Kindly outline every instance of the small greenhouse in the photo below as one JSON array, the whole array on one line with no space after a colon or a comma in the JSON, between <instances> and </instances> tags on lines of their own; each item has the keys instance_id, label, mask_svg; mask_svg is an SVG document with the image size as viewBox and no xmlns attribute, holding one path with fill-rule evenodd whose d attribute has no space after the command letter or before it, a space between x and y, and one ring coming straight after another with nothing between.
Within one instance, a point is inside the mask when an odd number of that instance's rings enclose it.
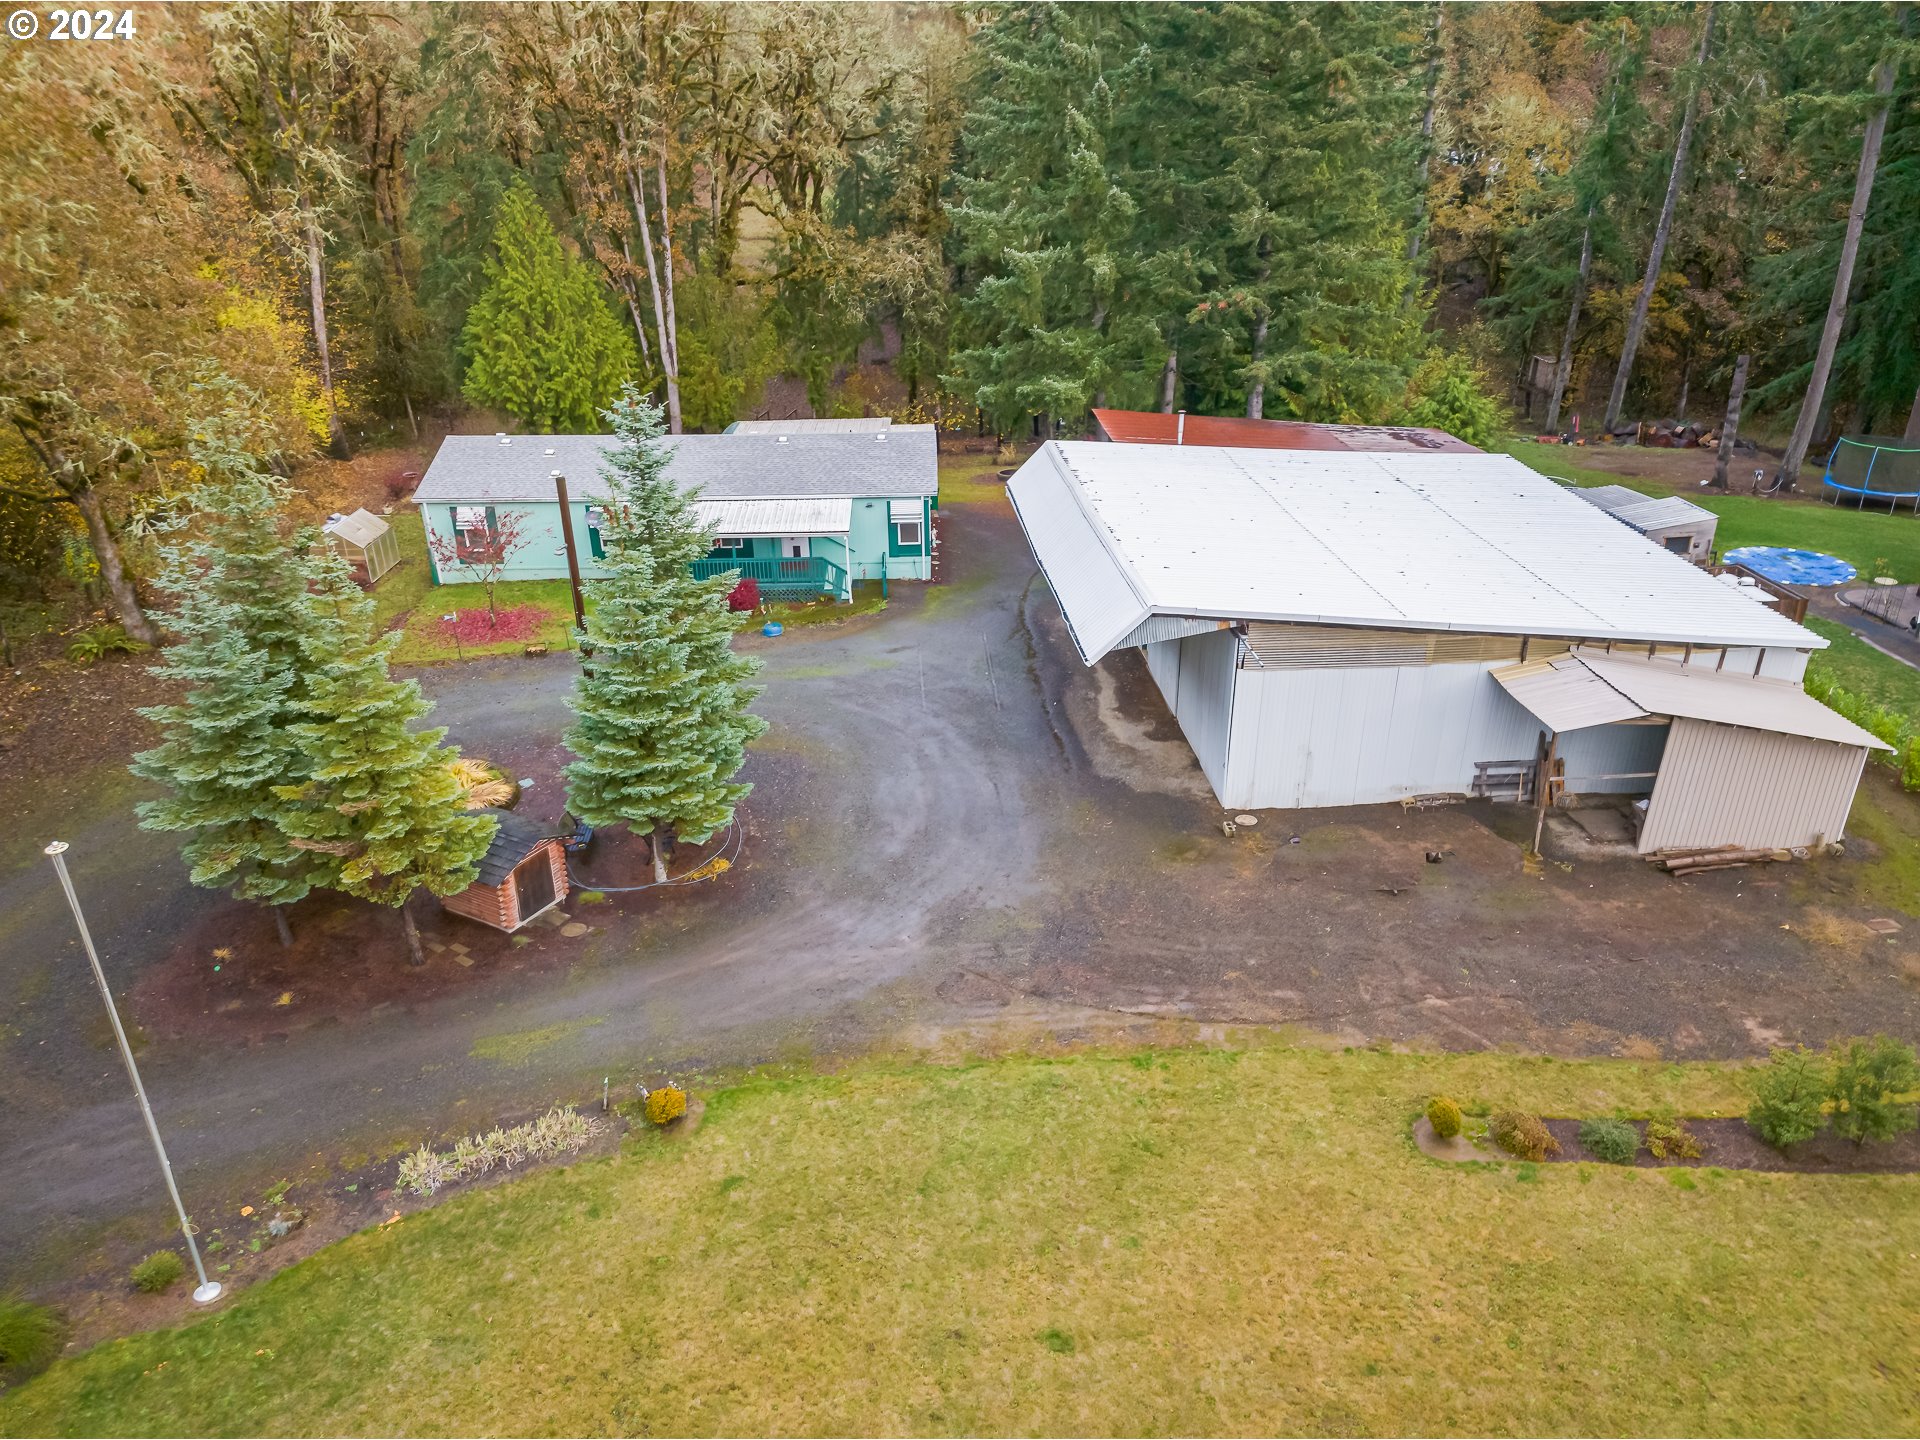
<instances>
[{"instance_id":1,"label":"small greenhouse","mask_svg":"<svg viewBox=\"0 0 1920 1440\"><path fill-rule=\"evenodd\" d=\"M399 543L388 522L361 507L350 514L333 516L322 528L324 533L368 586L373 585L400 561Z\"/></svg>"}]
</instances>

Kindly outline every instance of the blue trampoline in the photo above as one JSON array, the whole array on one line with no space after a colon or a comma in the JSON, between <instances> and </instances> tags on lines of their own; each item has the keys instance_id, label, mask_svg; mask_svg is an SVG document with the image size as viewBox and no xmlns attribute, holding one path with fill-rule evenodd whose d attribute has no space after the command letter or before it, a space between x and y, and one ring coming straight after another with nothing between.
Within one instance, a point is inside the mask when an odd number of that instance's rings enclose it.
<instances>
[{"instance_id":1,"label":"blue trampoline","mask_svg":"<svg viewBox=\"0 0 1920 1440\"><path fill-rule=\"evenodd\" d=\"M1739 566L1775 583L1790 585L1830 586L1840 584L1855 578L1857 572L1852 565L1836 557L1808 550L1776 547L1748 546L1729 551L1722 557L1725 564Z\"/></svg>"}]
</instances>

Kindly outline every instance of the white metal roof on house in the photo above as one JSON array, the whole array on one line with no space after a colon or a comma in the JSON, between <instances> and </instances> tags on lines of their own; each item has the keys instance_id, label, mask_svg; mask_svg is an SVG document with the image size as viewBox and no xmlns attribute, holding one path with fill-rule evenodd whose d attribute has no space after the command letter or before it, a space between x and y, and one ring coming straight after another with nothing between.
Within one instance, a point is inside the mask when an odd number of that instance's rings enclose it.
<instances>
[{"instance_id":1,"label":"white metal roof on house","mask_svg":"<svg viewBox=\"0 0 1920 1440\"><path fill-rule=\"evenodd\" d=\"M1621 486L1609 485L1582 489L1575 488L1572 493L1612 515L1635 530L1645 532L1718 524L1715 513L1677 496L1651 497Z\"/></svg>"},{"instance_id":2,"label":"white metal roof on house","mask_svg":"<svg viewBox=\"0 0 1920 1440\"><path fill-rule=\"evenodd\" d=\"M698 500L694 507L700 524L715 534L727 537L833 535L845 535L850 529L852 500L845 496L820 496L799 498Z\"/></svg>"},{"instance_id":3,"label":"white metal roof on house","mask_svg":"<svg viewBox=\"0 0 1920 1440\"><path fill-rule=\"evenodd\" d=\"M700 434L662 437L673 453L667 474L683 490L698 491L708 498L778 498L828 495L874 497L934 495L938 490L936 437L932 425L893 425L865 434ZM454 435L442 443L413 497L416 503L475 503L554 502L553 471L564 474L572 499L604 500L610 495L600 471L614 437L598 435Z\"/></svg>"},{"instance_id":4,"label":"white metal roof on house","mask_svg":"<svg viewBox=\"0 0 1920 1440\"><path fill-rule=\"evenodd\" d=\"M324 532L336 536L352 545L363 548L388 532L390 528L389 523L361 507L353 512L329 521L322 527Z\"/></svg>"},{"instance_id":5,"label":"white metal roof on house","mask_svg":"<svg viewBox=\"0 0 1920 1440\"><path fill-rule=\"evenodd\" d=\"M1151 614L1705 645L1823 648L1821 637L1717 583L1683 558L1653 546L1511 456L1471 453L1342 453L1050 441L1021 467L1007 487L1010 499L1088 664L1116 646Z\"/></svg>"},{"instance_id":6,"label":"white metal roof on house","mask_svg":"<svg viewBox=\"0 0 1920 1440\"><path fill-rule=\"evenodd\" d=\"M725 433L736 434L850 434L872 433L889 428L893 423L891 417L848 417L844 418L819 418L737 421L728 426Z\"/></svg>"},{"instance_id":7,"label":"white metal roof on house","mask_svg":"<svg viewBox=\"0 0 1920 1440\"><path fill-rule=\"evenodd\" d=\"M1877 749L1892 748L1807 694L1797 683L1728 674L1703 666L1594 654L1584 650L1547 660L1531 661L1492 671L1492 678L1519 702L1556 732L1658 716L1687 718Z\"/></svg>"}]
</instances>

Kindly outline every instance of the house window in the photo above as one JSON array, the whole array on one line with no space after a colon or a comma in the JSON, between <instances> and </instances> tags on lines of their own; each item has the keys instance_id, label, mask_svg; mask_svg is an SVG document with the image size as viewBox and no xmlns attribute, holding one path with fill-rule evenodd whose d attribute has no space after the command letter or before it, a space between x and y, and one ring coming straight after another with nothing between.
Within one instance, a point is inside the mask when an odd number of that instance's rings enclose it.
<instances>
[{"instance_id":1,"label":"house window","mask_svg":"<svg viewBox=\"0 0 1920 1440\"><path fill-rule=\"evenodd\" d=\"M1665 548L1672 552L1683 556L1690 553L1692 542L1689 536L1683 535L1668 537L1665 542Z\"/></svg>"},{"instance_id":2,"label":"house window","mask_svg":"<svg viewBox=\"0 0 1920 1440\"><path fill-rule=\"evenodd\" d=\"M918 548L921 544L922 522L918 520L895 522L894 526L897 545L902 548Z\"/></svg>"},{"instance_id":3,"label":"house window","mask_svg":"<svg viewBox=\"0 0 1920 1440\"><path fill-rule=\"evenodd\" d=\"M715 539L710 558L726 559L731 558L743 558L747 555L751 545L750 540L744 537L736 537L720 536Z\"/></svg>"},{"instance_id":4,"label":"house window","mask_svg":"<svg viewBox=\"0 0 1920 1440\"><path fill-rule=\"evenodd\" d=\"M473 558L485 550L493 539L494 511L492 506L452 506L456 553L461 560Z\"/></svg>"}]
</instances>

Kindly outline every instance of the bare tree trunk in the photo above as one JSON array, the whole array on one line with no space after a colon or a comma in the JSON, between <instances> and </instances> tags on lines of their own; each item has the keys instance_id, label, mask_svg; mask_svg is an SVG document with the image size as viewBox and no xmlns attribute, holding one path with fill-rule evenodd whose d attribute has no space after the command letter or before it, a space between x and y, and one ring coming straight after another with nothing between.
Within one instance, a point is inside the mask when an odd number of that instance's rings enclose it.
<instances>
[{"instance_id":1,"label":"bare tree trunk","mask_svg":"<svg viewBox=\"0 0 1920 1440\"><path fill-rule=\"evenodd\" d=\"M1751 356L1746 352L1737 357L1728 398L1727 409L1719 440L1713 484L1717 488L1724 489L1728 487L1729 468L1737 439L1741 415L1741 409Z\"/></svg>"},{"instance_id":2,"label":"bare tree trunk","mask_svg":"<svg viewBox=\"0 0 1920 1440\"><path fill-rule=\"evenodd\" d=\"M1270 321L1270 313L1264 299L1264 288L1270 277L1271 269L1271 238L1263 233L1258 248L1261 266L1257 282L1262 293L1259 302L1260 308L1252 336L1251 358L1254 374L1249 387L1246 412L1249 418L1263 418L1265 382L1261 369Z\"/></svg>"},{"instance_id":3,"label":"bare tree trunk","mask_svg":"<svg viewBox=\"0 0 1920 1440\"><path fill-rule=\"evenodd\" d=\"M1911 444L1920 444L1920 390L1917 390L1913 404L1903 437L1905 442Z\"/></svg>"},{"instance_id":4,"label":"bare tree trunk","mask_svg":"<svg viewBox=\"0 0 1920 1440\"><path fill-rule=\"evenodd\" d=\"M1690 391L1692 358L1690 351L1683 365L1683 373L1675 419L1684 423L1687 413Z\"/></svg>"},{"instance_id":5,"label":"bare tree trunk","mask_svg":"<svg viewBox=\"0 0 1920 1440\"><path fill-rule=\"evenodd\" d=\"M638 340L642 360L644 364L651 366L651 348L638 304L636 292L630 275L623 280L622 289L626 297L628 309ZM629 241L624 233L621 237L621 246L630 271L634 266Z\"/></svg>"},{"instance_id":6,"label":"bare tree trunk","mask_svg":"<svg viewBox=\"0 0 1920 1440\"><path fill-rule=\"evenodd\" d=\"M157 645L162 640L157 628L142 609L135 589L125 569L120 549L107 522L98 492L91 485L70 494L86 525L90 543L100 567L102 581L128 636L149 645Z\"/></svg>"},{"instance_id":7,"label":"bare tree trunk","mask_svg":"<svg viewBox=\"0 0 1920 1440\"><path fill-rule=\"evenodd\" d=\"M1178 371L1178 347L1170 348L1162 373L1161 413L1173 414L1175 406Z\"/></svg>"},{"instance_id":8,"label":"bare tree trunk","mask_svg":"<svg viewBox=\"0 0 1920 1440\"><path fill-rule=\"evenodd\" d=\"M664 883L669 879L665 857L665 823L656 821L648 838L654 873L656 883Z\"/></svg>"},{"instance_id":9,"label":"bare tree trunk","mask_svg":"<svg viewBox=\"0 0 1920 1440\"><path fill-rule=\"evenodd\" d=\"M416 442L420 439L420 433L414 409L411 403L410 396L403 392L402 396L409 424L411 437Z\"/></svg>"},{"instance_id":10,"label":"bare tree trunk","mask_svg":"<svg viewBox=\"0 0 1920 1440\"><path fill-rule=\"evenodd\" d=\"M1437 90L1442 58L1442 27L1444 12L1444 3L1436 3L1430 31L1426 102L1421 131L1420 159L1417 170L1416 206L1407 253L1409 264L1417 261L1421 247L1426 208L1426 197L1430 166L1432 137L1435 125L1437 104Z\"/></svg>"},{"instance_id":11,"label":"bare tree trunk","mask_svg":"<svg viewBox=\"0 0 1920 1440\"><path fill-rule=\"evenodd\" d=\"M1845 322L1851 283L1864 223L1871 199L1877 165L1890 107L1884 100L1892 94L1895 67L1890 59L1882 59L1876 71L1874 93L1880 100L1867 124L1839 264L1808 387L1779 473L1787 489L1794 488L1821 410L1835 352Z\"/></svg>"},{"instance_id":12,"label":"bare tree trunk","mask_svg":"<svg viewBox=\"0 0 1920 1440\"><path fill-rule=\"evenodd\" d=\"M274 904L268 907L272 913L280 942L284 948L290 948L293 943L293 936L285 912L285 906Z\"/></svg>"},{"instance_id":13,"label":"bare tree trunk","mask_svg":"<svg viewBox=\"0 0 1920 1440\"><path fill-rule=\"evenodd\" d=\"M651 225L628 145L624 122L616 121L616 134L622 148L622 168L648 260L647 271L651 289L656 328L660 344L662 368L667 391L670 430L680 434L681 428L677 357L672 346L651 233Z\"/></svg>"},{"instance_id":14,"label":"bare tree trunk","mask_svg":"<svg viewBox=\"0 0 1920 1440\"><path fill-rule=\"evenodd\" d=\"M417 927L408 903L404 900L399 908L409 952L409 963L416 966L425 966L426 959ZM411 893L407 899L411 901Z\"/></svg>"},{"instance_id":15,"label":"bare tree trunk","mask_svg":"<svg viewBox=\"0 0 1920 1440\"><path fill-rule=\"evenodd\" d=\"M351 453L338 411L331 363L329 329L326 307L322 243L318 222L309 202L303 197L300 203L307 260L312 324L321 386L328 413L328 425L331 447L336 459L350 458Z\"/></svg>"},{"instance_id":16,"label":"bare tree trunk","mask_svg":"<svg viewBox=\"0 0 1920 1440\"><path fill-rule=\"evenodd\" d=\"M1584 226L1580 261L1546 415L1545 428L1548 433L1557 433L1561 408L1570 377L1573 349L1590 278L1593 249L1592 244L1592 223L1593 209L1590 204Z\"/></svg>"},{"instance_id":17,"label":"bare tree trunk","mask_svg":"<svg viewBox=\"0 0 1920 1440\"><path fill-rule=\"evenodd\" d=\"M1687 158L1703 80L1696 76L1684 113L1665 195L1644 278L1627 326L1621 355L1603 423L1603 430L1610 433L1619 420L1637 351L1647 321L1651 299L1658 281L1684 178ZM1704 67L1707 58L1716 16L1714 5L1710 0L1706 7L1696 65Z\"/></svg>"},{"instance_id":18,"label":"bare tree trunk","mask_svg":"<svg viewBox=\"0 0 1920 1440\"><path fill-rule=\"evenodd\" d=\"M671 417L673 433L680 433L681 425L678 397L679 356L675 296L675 280L669 203L665 159L664 142L657 155L657 170L664 262L662 267L666 307L666 333L662 340L663 349L670 348L674 357Z\"/></svg>"}]
</instances>

